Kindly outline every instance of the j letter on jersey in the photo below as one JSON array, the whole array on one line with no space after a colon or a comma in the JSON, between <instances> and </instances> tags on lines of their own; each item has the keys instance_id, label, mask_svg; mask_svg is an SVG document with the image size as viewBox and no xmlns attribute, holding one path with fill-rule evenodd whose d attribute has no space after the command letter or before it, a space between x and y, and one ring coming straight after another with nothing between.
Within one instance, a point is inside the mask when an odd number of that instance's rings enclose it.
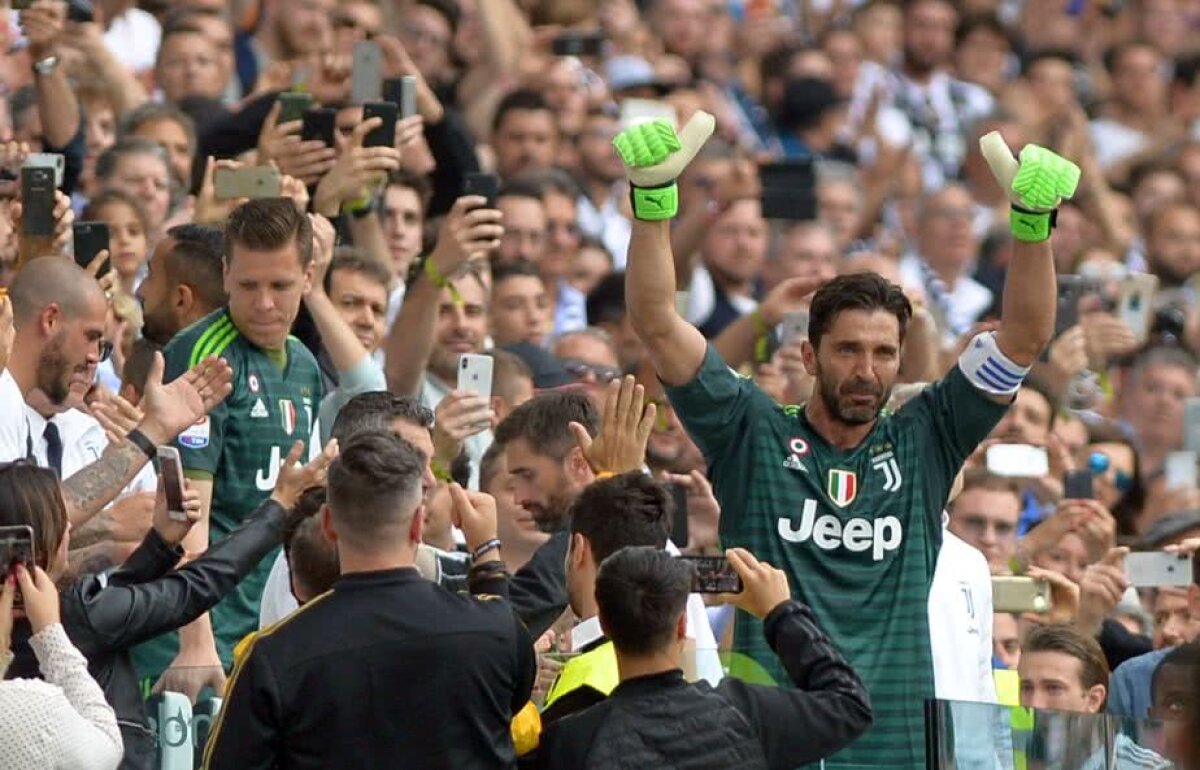
<instances>
[{"instance_id":1,"label":"j letter on jersey","mask_svg":"<svg viewBox=\"0 0 1200 770\"><path fill-rule=\"evenodd\" d=\"M818 502L808 498L803 504L802 514L799 529L795 528L790 518L779 518L778 523L778 534L783 540L794 543L804 543L811 540L814 545L822 550L831 551L843 548L853 553L871 552L873 561L881 561L886 553L897 549L902 541L902 525L899 519L891 515L874 519L860 518L850 518L844 521L831 514L817 516Z\"/></svg>"}]
</instances>

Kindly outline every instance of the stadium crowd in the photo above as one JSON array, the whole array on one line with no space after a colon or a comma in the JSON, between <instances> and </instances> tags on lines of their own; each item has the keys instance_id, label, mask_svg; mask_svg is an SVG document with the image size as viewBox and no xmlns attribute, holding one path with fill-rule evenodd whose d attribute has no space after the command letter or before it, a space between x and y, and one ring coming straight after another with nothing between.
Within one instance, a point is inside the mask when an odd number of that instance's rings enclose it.
<instances>
[{"instance_id":1,"label":"stadium crowd","mask_svg":"<svg viewBox=\"0 0 1200 770\"><path fill-rule=\"evenodd\" d=\"M205 768L796 768L926 768L926 701L936 699L1153 720L1162 736L1128 766L1200 770L1200 2L1175 0L0 0L0 561L0 768L166 768L149 698L220 701L195 759Z\"/></svg>"}]
</instances>

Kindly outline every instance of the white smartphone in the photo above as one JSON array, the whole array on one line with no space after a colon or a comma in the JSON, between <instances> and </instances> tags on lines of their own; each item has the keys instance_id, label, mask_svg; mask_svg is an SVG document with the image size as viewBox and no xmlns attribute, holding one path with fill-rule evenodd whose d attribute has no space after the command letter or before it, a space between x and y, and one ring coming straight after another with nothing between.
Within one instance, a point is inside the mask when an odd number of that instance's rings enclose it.
<instances>
[{"instance_id":1,"label":"white smartphone","mask_svg":"<svg viewBox=\"0 0 1200 770\"><path fill-rule=\"evenodd\" d=\"M379 44L372 41L361 41L354 44L352 59L351 88L351 103L357 105L380 101L382 97L383 80L382 73L382 54Z\"/></svg>"},{"instance_id":2,"label":"white smartphone","mask_svg":"<svg viewBox=\"0 0 1200 770\"><path fill-rule=\"evenodd\" d=\"M1159 281L1156 275L1136 273L1122 280L1117 315L1133 331L1139 345L1145 343L1149 334L1154 314L1154 299Z\"/></svg>"},{"instance_id":3,"label":"white smartphone","mask_svg":"<svg viewBox=\"0 0 1200 770\"><path fill-rule=\"evenodd\" d=\"M675 108L668 103L654 100L635 98L629 98L622 101L620 115L620 126L622 130L626 129L635 125L657 119L664 119L673 127L678 125L677 112Z\"/></svg>"},{"instance_id":4,"label":"white smartphone","mask_svg":"<svg viewBox=\"0 0 1200 770\"><path fill-rule=\"evenodd\" d=\"M784 314L780 326L780 341L782 345L788 345L800 342L808 336L809 324L809 313L805 311L797 311Z\"/></svg>"},{"instance_id":5,"label":"white smartphone","mask_svg":"<svg viewBox=\"0 0 1200 770\"><path fill-rule=\"evenodd\" d=\"M490 399L492 392L493 368L494 359L488 355L470 354L462 354L459 359L457 386L458 391L469 392Z\"/></svg>"},{"instance_id":6,"label":"white smartphone","mask_svg":"<svg viewBox=\"0 0 1200 770\"><path fill-rule=\"evenodd\" d=\"M178 521L187 521L188 518L183 506L184 490L184 478L180 455L176 448L169 446L158 446L156 452L167 504L168 516L172 519Z\"/></svg>"},{"instance_id":7,"label":"white smartphone","mask_svg":"<svg viewBox=\"0 0 1200 770\"><path fill-rule=\"evenodd\" d=\"M1126 555L1124 562L1124 572L1133 587L1159 587L1172 586L1185 587L1191 585L1194 579L1192 557L1187 555L1162 552L1137 552Z\"/></svg>"},{"instance_id":8,"label":"white smartphone","mask_svg":"<svg viewBox=\"0 0 1200 770\"><path fill-rule=\"evenodd\" d=\"M1049 475L1049 464L1047 452L1045 448L1022 444L997 444L988 448L986 454L987 470L996 475L1015 478L1035 478Z\"/></svg>"},{"instance_id":9,"label":"white smartphone","mask_svg":"<svg viewBox=\"0 0 1200 770\"><path fill-rule=\"evenodd\" d=\"M1200 397L1193 397L1185 400L1184 434L1183 445L1183 450L1200 455Z\"/></svg>"},{"instance_id":10,"label":"white smartphone","mask_svg":"<svg viewBox=\"0 0 1200 770\"><path fill-rule=\"evenodd\" d=\"M1165 484L1168 489L1191 489L1197 487L1197 453L1192 451L1169 452L1164 464L1164 474Z\"/></svg>"}]
</instances>

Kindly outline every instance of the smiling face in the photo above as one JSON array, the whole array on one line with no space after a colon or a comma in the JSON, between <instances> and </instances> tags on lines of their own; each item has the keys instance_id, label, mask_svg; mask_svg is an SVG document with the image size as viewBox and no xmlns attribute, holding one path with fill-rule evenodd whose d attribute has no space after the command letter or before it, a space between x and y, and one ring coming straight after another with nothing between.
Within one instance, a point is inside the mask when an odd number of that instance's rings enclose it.
<instances>
[{"instance_id":1,"label":"smiling face","mask_svg":"<svg viewBox=\"0 0 1200 770\"><path fill-rule=\"evenodd\" d=\"M817 379L817 392L830 416L841 423L849 425L865 425L876 419L882 406L887 402L897 378L900 359L900 329L897 317L886 311L845 310L838 314L819 341L819 349L815 349L808 340L803 341L802 353L806 370Z\"/></svg>"},{"instance_id":2,"label":"smiling face","mask_svg":"<svg viewBox=\"0 0 1200 770\"><path fill-rule=\"evenodd\" d=\"M487 292L476 278L467 277L454 282L462 301L457 303L448 288L443 290L440 297L438 315L435 327L435 343L431 353L429 369L448 383L453 383L456 376L459 356L465 353L478 353L482 351L488 328Z\"/></svg>"},{"instance_id":3,"label":"smiling face","mask_svg":"<svg viewBox=\"0 0 1200 770\"><path fill-rule=\"evenodd\" d=\"M329 297L341 316L351 328L359 341L368 352L376 350L382 342L386 331L386 316L388 300L387 288L367 274L356 270L343 269L331 271Z\"/></svg>"}]
</instances>

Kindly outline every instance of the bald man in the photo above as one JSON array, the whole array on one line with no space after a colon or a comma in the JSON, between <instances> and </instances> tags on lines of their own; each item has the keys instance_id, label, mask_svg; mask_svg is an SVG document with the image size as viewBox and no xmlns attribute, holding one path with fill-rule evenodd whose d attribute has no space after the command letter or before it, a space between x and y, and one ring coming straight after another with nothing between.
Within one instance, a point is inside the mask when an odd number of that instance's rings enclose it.
<instances>
[{"instance_id":1,"label":"bald man","mask_svg":"<svg viewBox=\"0 0 1200 770\"><path fill-rule=\"evenodd\" d=\"M66 403L73 390L86 391L94 377L97 365L112 352L103 337L109 302L93 277L69 260L47 256L27 262L14 279L9 291L13 309L14 337L7 366L0 375L0 463L33 457L33 439L25 405L29 394L37 388L52 406ZM144 420L123 441L109 445L99 459L62 482L62 491L72 525L79 527L114 499L154 453L156 446L168 442L224 399L229 390L230 372L228 365L214 359L206 360L168 386L161 385L162 363L159 357L147 385Z\"/></svg>"}]
</instances>

